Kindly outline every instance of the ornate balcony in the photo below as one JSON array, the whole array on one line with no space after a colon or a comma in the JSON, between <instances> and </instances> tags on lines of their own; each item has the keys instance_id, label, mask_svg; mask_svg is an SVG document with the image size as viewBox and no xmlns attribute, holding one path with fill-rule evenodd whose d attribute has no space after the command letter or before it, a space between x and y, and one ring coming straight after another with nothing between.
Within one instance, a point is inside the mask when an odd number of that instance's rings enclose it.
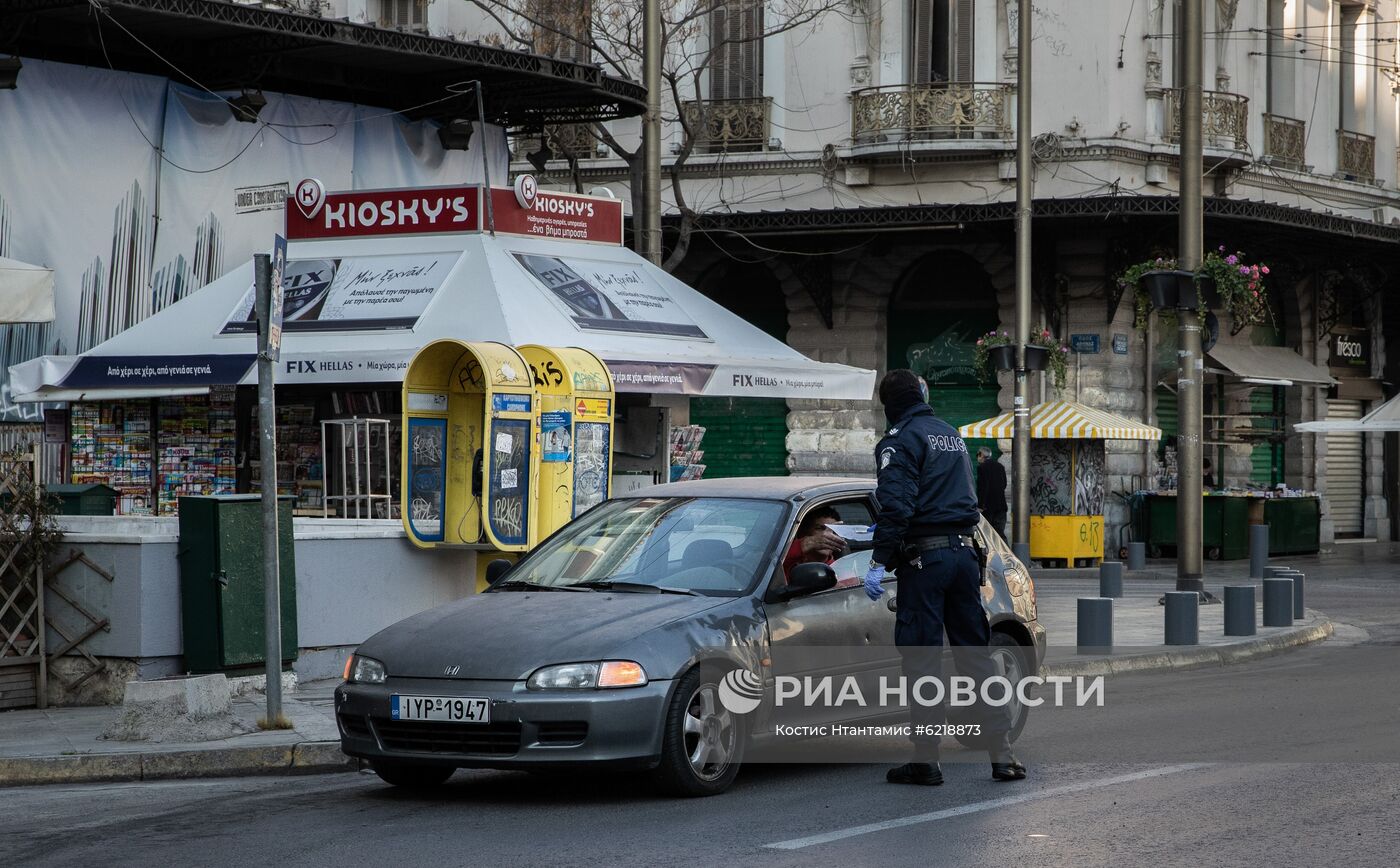
<instances>
[{"instance_id":1,"label":"ornate balcony","mask_svg":"<svg viewBox=\"0 0 1400 868\"><path fill-rule=\"evenodd\" d=\"M1248 117L1248 97L1227 92L1203 91L1202 103L1203 139L1205 145L1239 151L1250 151L1247 139ZM1180 122L1182 93L1181 89L1169 89L1165 91L1166 132L1165 139L1170 142L1180 143Z\"/></svg>"},{"instance_id":2,"label":"ornate balcony","mask_svg":"<svg viewBox=\"0 0 1400 868\"><path fill-rule=\"evenodd\" d=\"M601 144L594 136L589 124L558 124L544 126L543 136L538 134L514 137L512 144L512 159L519 160L524 159L527 154L537 151L542 143L547 145L550 152L550 158L566 158L585 159L597 157L602 153Z\"/></svg>"},{"instance_id":3,"label":"ornate balcony","mask_svg":"<svg viewBox=\"0 0 1400 868\"><path fill-rule=\"evenodd\" d=\"M1007 85L988 83L941 82L937 83L897 85L860 89L853 94L852 135L857 145L881 142L959 139L1003 139L1012 137L1009 110L1011 88Z\"/></svg>"},{"instance_id":4,"label":"ornate balcony","mask_svg":"<svg viewBox=\"0 0 1400 868\"><path fill-rule=\"evenodd\" d=\"M1368 182L1375 179L1375 137L1346 130L1338 130L1338 174L1348 179Z\"/></svg>"},{"instance_id":5,"label":"ornate balcony","mask_svg":"<svg viewBox=\"0 0 1400 868\"><path fill-rule=\"evenodd\" d=\"M1272 158L1272 164L1285 168L1300 170L1305 166L1306 123L1302 121L1267 113L1263 115L1265 140L1263 153Z\"/></svg>"},{"instance_id":6,"label":"ornate balcony","mask_svg":"<svg viewBox=\"0 0 1400 868\"><path fill-rule=\"evenodd\" d=\"M696 150L701 153L754 152L766 150L770 137L770 114L771 98L762 97L749 99L731 99L690 101L683 103L682 109L686 123L693 132Z\"/></svg>"}]
</instances>

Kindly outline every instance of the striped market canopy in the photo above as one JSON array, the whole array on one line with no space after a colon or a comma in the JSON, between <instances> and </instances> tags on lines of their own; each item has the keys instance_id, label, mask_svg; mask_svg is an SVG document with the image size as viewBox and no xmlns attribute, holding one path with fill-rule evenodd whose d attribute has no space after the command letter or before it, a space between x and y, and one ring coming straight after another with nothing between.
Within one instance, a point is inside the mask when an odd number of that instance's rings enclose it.
<instances>
[{"instance_id":1,"label":"striped market canopy","mask_svg":"<svg viewBox=\"0 0 1400 868\"><path fill-rule=\"evenodd\" d=\"M1030 415L1031 437L1038 439L1117 439L1154 441L1161 438L1163 432L1159 428L1069 401L1055 401L1040 404L1032 408ZM958 431L964 438L987 439L1009 439L1013 437L1013 414L1009 411L995 417L961 426Z\"/></svg>"}]
</instances>

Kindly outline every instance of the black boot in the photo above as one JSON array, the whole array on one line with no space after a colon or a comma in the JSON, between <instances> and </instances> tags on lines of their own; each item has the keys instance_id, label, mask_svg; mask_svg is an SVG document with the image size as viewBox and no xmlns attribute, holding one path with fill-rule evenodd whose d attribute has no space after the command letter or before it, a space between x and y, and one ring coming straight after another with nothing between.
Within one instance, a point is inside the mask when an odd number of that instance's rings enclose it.
<instances>
[{"instance_id":1,"label":"black boot","mask_svg":"<svg viewBox=\"0 0 1400 868\"><path fill-rule=\"evenodd\" d=\"M935 786L943 784L943 777L938 763L910 762L887 771L886 780L891 783Z\"/></svg>"},{"instance_id":2,"label":"black boot","mask_svg":"<svg viewBox=\"0 0 1400 868\"><path fill-rule=\"evenodd\" d=\"M1009 737L1004 733L994 737L993 742L989 750L992 778L997 781L1006 781L1021 780L1026 778L1026 769L1016 758L1012 752Z\"/></svg>"}]
</instances>

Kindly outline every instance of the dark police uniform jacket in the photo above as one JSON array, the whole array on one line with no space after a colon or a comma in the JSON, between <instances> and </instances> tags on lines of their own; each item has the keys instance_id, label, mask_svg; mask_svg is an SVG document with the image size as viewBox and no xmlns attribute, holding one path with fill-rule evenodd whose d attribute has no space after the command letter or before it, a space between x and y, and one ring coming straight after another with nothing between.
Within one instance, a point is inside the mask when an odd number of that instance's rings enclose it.
<instances>
[{"instance_id":1,"label":"dark police uniform jacket","mask_svg":"<svg viewBox=\"0 0 1400 868\"><path fill-rule=\"evenodd\" d=\"M873 561L886 566L893 564L903 542L907 539L945 534L968 533L978 524L979 514L970 461L964 441L955 428L935 416L930 406L920 403L903 415L888 431L876 448L879 511L875 522Z\"/></svg>"}]
</instances>

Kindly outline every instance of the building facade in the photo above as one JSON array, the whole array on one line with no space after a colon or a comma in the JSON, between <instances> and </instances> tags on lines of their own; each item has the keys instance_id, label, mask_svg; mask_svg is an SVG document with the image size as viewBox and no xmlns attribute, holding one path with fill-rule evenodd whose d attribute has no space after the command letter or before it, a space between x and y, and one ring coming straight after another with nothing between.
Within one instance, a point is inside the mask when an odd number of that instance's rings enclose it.
<instances>
[{"instance_id":1,"label":"building facade","mask_svg":"<svg viewBox=\"0 0 1400 868\"><path fill-rule=\"evenodd\" d=\"M765 323L813 358L877 368L911 366L930 379L937 411L961 424L1010 407L1010 378L980 382L971 364L977 335L1013 325L1016 65L1018 0L843 0L813 22L782 30L788 5L726 0L706 22L717 68L685 79L695 87L668 107L666 162L667 250L684 249L676 273L746 316ZM1316 490L1324 496L1322 538L1390 537L1396 449L1381 435L1305 435L1292 432L1294 422L1364 413L1385 397L1396 244L1400 241L1400 190L1397 186L1396 3L1322 0L1207 0L1204 64L1206 244L1270 265L1271 323L1241 328L1222 314L1215 328L1218 346L1284 347L1337 376L1336 386L1306 387L1255 369L1206 378L1207 448L1219 484ZM1034 397L1061 397L1157 424L1175 435L1175 328L1157 315L1142 316L1114 278L1133 262L1176 254L1180 3L1044 0L1033 5L1034 325L1075 348L1064 388L1033 381ZM786 422L786 467L793 473L868 473L883 420L877 405L808 401L763 410ZM1123 493L1153 487L1166 472L1161 445L1109 441L1105 471L1110 548L1128 517ZM561 157L557 148L544 173L548 182L629 194L629 164L603 149ZM625 148L636 143L636 123L623 122L612 133ZM724 419L724 408L692 410Z\"/></svg>"}]
</instances>

